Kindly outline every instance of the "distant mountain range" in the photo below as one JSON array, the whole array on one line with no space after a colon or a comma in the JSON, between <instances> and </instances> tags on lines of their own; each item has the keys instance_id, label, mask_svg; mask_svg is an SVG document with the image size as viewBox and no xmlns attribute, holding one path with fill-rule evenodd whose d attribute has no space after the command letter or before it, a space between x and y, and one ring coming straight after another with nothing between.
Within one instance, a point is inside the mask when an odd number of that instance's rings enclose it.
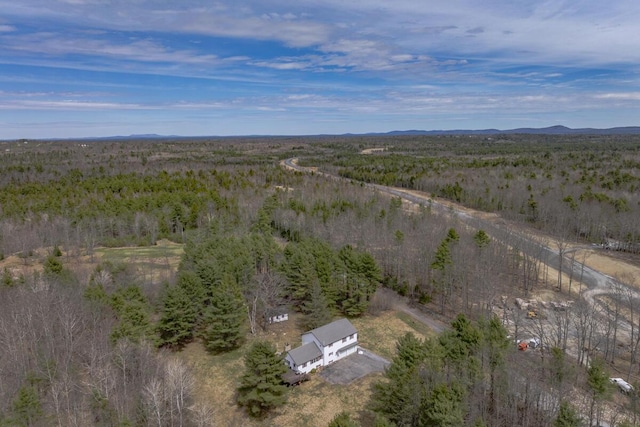
<instances>
[{"instance_id":1,"label":"distant mountain range","mask_svg":"<svg viewBox=\"0 0 640 427\"><path fill-rule=\"evenodd\" d=\"M519 128L506 130L492 129L470 130L459 129L457 130L397 130L384 133L344 134L342 136L375 136L418 135L488 135L513 134L568 135L588 134L593 135L631 135L640 134L640 126L624 127L617 127L604 129L590 128L578 128L574 129L559 125L542 128ZM86 138L90 139L113 140L132 139L155 139L178 138L200 138L171 135L143 134L142 135L116 136L97 138ZM270 137L267 135L244 135L244 137ZM317 136L337 136L335 135L325 134ZM243 137L243 135L239 135L236 137Z\"/></svg>"},{"instance_id":2,"label":"distant mountain range","mask_svg":"<svg viewBox=\"0 0 640 427\"><path fill-rule=\"evenodd\" d=\"M630 127L617 127L604 129L588 128L579 128L573 129L560 125L542 128L520 128L505 130L493 129L471 130L430 130L432 131L418 130L392 131L386 133L366 134L369 135L488 135L511 134L531 134L564 135L590 134L593 135L623 135L640 134L640 127L636 126Z\"/></svg>"},{"instance_id":3,"label":"distant mountain range","mask_svg":"<svg viewBox=\"0 0 640 427\"><path fill-rule=\"evenodd\" d=\"M560 125L541 128L519 128L506 130L492 129L468 130L463 129L451 130L400 130L378 133L364 133L356 134L350 133L339 135L332 134L312 135L298 135L302 136L391 136L414 135L495 135L518 134L561 135L640 135L640 126L616 127L603 129L593 128L577 128L575 129ZM48 140L130 140L177 139L227 138L265 138L283 136L285 135L248 135L226 136L189 136L169 135L147 134L134 134L127 136L89 137L81 138L52 138ZM295 137L292 135L287 135L287 137Z\"/></svg>"}]
</instances>

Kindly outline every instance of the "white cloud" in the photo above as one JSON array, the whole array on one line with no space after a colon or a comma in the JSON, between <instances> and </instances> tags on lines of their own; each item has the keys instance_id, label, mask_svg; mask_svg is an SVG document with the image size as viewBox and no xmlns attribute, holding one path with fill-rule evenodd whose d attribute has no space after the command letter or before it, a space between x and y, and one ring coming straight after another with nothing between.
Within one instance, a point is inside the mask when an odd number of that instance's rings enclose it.
<instances>
[{"instance_id":1,"label":"white cloud","mask_svg":"<svg viewBox=\"0 0 640 427\"><path fill-rule=\"evenodd\" d=\"M194 51L186 50L173 50L147 39L133 40L126 43L119 43L103 39L83 37L46 32L31 34L9 36L5 37L12 51L38 53L48 56L83 55L146 62L164 62L194 64L213 64L218 62L218 58L214 55L206 54L200 54Z\"/></svg>"},{"instance_id":2,"label":"white cloud","mask_svg":"<svg viewBox=\"0 0 640 427\"><path fill-rule=\"evenodd\" d=\"M322 51L342 52L339 45L342 40L358 40L378 45L386 45L389 55L407 54L437 57L446 52L457 59L488 55L521 63L562 64L569 62L589 64L613 64L621 62L636 62L640 60L640 42L637 36L637 24L640 20L640 11L635 0L611 0L605 4L575 0L532 2L515 2L511 0L453 0L445 2L416 2L412 0L349 2L341 0L308 0L302 4L280 1L245 0L240 6L229 0L223 0L213 3L203 0L191 0L169 7L150 0L127 1L121 0L66 0L57 3L51 0L23 0L19 3L0 0L0 6L7 16L53 17L67 23L113 30L175 32L224 37L279 41L290 47L322 47Z\"/></svg>"},{"instance_id":3,"label":"white cloud","mask_svg":"<svg viewBox=\"0 0 640 427\"><path fill-rule=\"evenodd\" d=\"M598 94L593 97L597 99L614 100L623 100L640 101L640 92L628 92L624 93L610 93Z\"/></svg>"},{"instance_id":4,"label":"white cloud","mask_svg":"<svg viewBox=\"0 0 640 427\"><path fill-rule=\"evenodd\" d=\"M302 61L297 58L280 58L274 61L260 61L250 62L253 66L269 68L279 70L301 70L306 69L312 66L311 62L306 61Z\"/></svg>"},{"instance_id":5,"label":"white cloud","mask_svg":"<svg viewBox=\"0 0 640 427\"><path fill-rule=\"evenodd\" d=\"M131 110L154 109L157 107L150 107L137 104L97 102L66 100L57 101L53 100L41 101L18 100L0 103L0 109L5 110L71 110L75 111L98 110Z\"/></svg>"}]
</instances>

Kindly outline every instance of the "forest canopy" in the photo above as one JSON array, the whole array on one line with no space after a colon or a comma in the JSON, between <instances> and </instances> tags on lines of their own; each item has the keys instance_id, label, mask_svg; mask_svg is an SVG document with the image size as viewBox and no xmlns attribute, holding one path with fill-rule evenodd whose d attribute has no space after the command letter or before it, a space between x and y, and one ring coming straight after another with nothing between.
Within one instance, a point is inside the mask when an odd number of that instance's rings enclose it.
<instances>
[{"instance_id":1,"label":"forest canopy","mask_svg":"<svg viewBox=\"0 0 640 427\"><path fill-rule=\"evenodd\" d=\"M528 298L542 289L573 299L579 278L569 272L581 261L567 255L566 274L550 275L537 246L482 224L475 228L436 208L434 199L485 212L522 229L543 232L560 252L568 250L567 242L613 250L633 259L640 250L640 138L635 136L588 136L504 135L499 136L254 138L144 141L0 141L0 260L3 264L0 298L0 409L0 425L208 425L214 411L197 396L198 379L181 354L190 345L202 346L208 360L243 359L245 372L237 372L237 402L246 413L262 419L288 405L279 377L282 360L270 343L259 340L269 329L268 313L284 306L298 317L302 330L311 330L339 316L366 319L393 305L381 299L381 287L451 327L430 337L397 336L397 352L384 376L376 382L368 406L335 414L334 425L548 425L600 420L607 402L614 400L607 374L614 367L635 379L640 339L637 298L629 292L601 297L607 309L595 310L581 301L542 320L514 310L496 318L495 308L516 297ZM161 240L180 247L180 262L147 262L148 272L161 263L170 275L141 274L135 263L101 259L103 249L155 248ZM516 353L514 342L524 329L544 338L546 347L538 353ZM378 190L371 183L421 192L420 203ZM307 174L285 169L280 162L291 157L310 169ZM625 415L637 413L633 396L622 396ZM261 393L258 377L270 376L268 393ZM634 326L626 333L618 324L626 315ZM582 408L567 397L582 390ZM366 148L381 148L370 154L361 154ZM237 414L240 423L253 420Z\"/></svg>"}]
</instances>

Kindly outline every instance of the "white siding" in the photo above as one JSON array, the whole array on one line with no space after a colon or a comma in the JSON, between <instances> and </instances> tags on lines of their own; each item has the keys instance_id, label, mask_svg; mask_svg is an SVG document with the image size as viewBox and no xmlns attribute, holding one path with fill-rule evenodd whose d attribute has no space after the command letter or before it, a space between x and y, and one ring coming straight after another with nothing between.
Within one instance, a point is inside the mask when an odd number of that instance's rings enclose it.
<instances>
[{"instance_id":1,"label":"white siding","mask_svg":"<svg viewBox=\"0 0 640 427\"><path fill-rule=\"evenodd\" d=\"M285 313L285 314L276 315L269 318L269 323L277 323L285 321L289 320L288 319L288 314Z\"/></svg>"},{"instance_id":2,"label":"white siding","mask_svg":"<svg viewBox=\"0 0 640 427\"><path fill-rule=\"evenodd\" d=\"M325 366L351 354L355 353L357 349L355 345L357 342L357 333L354 334L343 339L337 341L326 346L323 346L312 333L302 334L302 343L305 344L311 342L315 342L323 353L322 366ZM346 351L340 351L343 349L352 346Z\"/></svg>"},{"instance_id":3,"label":"white siding","mask_svg":"<svg viewBox=\"0 0 640 427\"><path fill-rule=\"evenodd\" d=\"M299 366L295 365L295 364L289 355L287 354L285 361L289 368L296 372L301 373L307 373L311 372L315 368L319 368L317 367L323 366L323 359L321 358L315 362L308 362L303 364Z\"/></svg>"},{"instance_id":4,"label":"white siding","mask_svg":"<svg viewBox=\"0 0 640 427\"><path fill-rule=\"evenodd\" d=\"M285 313L284 314L280 314L273 316L269 317L269 323L277 323L284 322L288 320L289 320L289 314Z\"/></svg>"}]
</instances>

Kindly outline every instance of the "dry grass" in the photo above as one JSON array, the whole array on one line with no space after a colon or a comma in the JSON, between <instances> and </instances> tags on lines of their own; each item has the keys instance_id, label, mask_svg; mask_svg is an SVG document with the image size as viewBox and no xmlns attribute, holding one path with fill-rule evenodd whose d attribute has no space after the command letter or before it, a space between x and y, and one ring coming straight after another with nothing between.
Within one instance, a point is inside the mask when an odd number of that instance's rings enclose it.
<instances>
[{"instance_id":1,"label":"dry grass","mask_svg":"<svg viewBox=\"0 0 640 427\"><path fill-rule=\"evenodd\" d=\"M348 385L336 385L327 383L318 375L313 375L312 380L292 389L286 406L278 409L266 420L254 420L247 417L235 403L235 389L244 368L243 363L244 354L250 344L250 341L240 349L223 355L210 355L205 351L200 343L192 343L179 354L193 369L197 381L196 392L196 400L200 403L215 408L215 425L270 426L295 426L308 427L325 426L340 412L347 411L355 417L364 410L370 397L372 384L382 378L382 373L371 374ZM412 332L422 339L429 330L411 318L395 311L388 311L378 316L365 316L351 321L359 332L359 340L363 347L369 349L386 358L391 359L395 353L395 341L407 332ZM272 326L269 331L260 333L253 339L266 339L275 344L280 352L286 342L291 343L293 347L299 345L301 330L296 323L300 315L292 314L289 321Z\"/></svg>"},{"instance_id":2,"label":"dry grass","mask_svg":"<svg viewBox=\"0 0 640 427\"><path fill-rule=\"evenodd\" d=\"M422 339L428 335L430 330L426 326L422 329L423 325L401 312L393 311L388 311L378 316L364 316L360 318L352 320L352 322L358 331L358 339L361 346L372 351L381 356L390 360L395 354L396 340L408 332L415 333L413 334Z\"/></svg>"},{"instance_id":3,"label":"dry grass","mask_svg":"<svg viewBox=\"0 0 640 427\"><path fill-rule=\"evenodd\" d=\"M213 409L213 425L258 425L250 422L241 409L235 403L235 390L237 386L237 382L244 368L243 359L245 349L244 348L221 355L216 356L209 354L198 341L187 346L179 355L191 368L196 380L195 385L196 402Z\"/></svg>"},{"instance_id":4,"label":"dry grass","mask_svg":"<svg viewBox=\"0 0 640 427\"><path fill-rule=\"evenodd\" d=\"M138 247L108 248L99 248L95 250L96 258L100 261L108 261L116 263L125 263L131 266L135 269L137 275L142 278L144 282L159 283L168 281L172 278L176 271L184 251L184 245L165 240L160 240L154 246Z\"/></svg>"},{"instance_id":5,"label":"dry grass","mask_svg":"<svg viewBox=\"0 0 640 427\"><path fill-rule=\"evenodd\" d=\"M144 283L161 283L170 279L174 275L183 254L183 245L166 240L159 240L155 246L140 247L98 248L90 255L64 252L61 261L77 274L81 284L85 284L90 274L99 263L107 261L126 264L132 266L137 276L142 278ZM35 272L41 272L44 260L52 252L52 248L43 248L33 252L33 256L22 258L15 255L8 256L0 262L0 270L7 269L12 275L15 280L22 276L26 278L32 277Z\"/></svg>"}]
</instances>

